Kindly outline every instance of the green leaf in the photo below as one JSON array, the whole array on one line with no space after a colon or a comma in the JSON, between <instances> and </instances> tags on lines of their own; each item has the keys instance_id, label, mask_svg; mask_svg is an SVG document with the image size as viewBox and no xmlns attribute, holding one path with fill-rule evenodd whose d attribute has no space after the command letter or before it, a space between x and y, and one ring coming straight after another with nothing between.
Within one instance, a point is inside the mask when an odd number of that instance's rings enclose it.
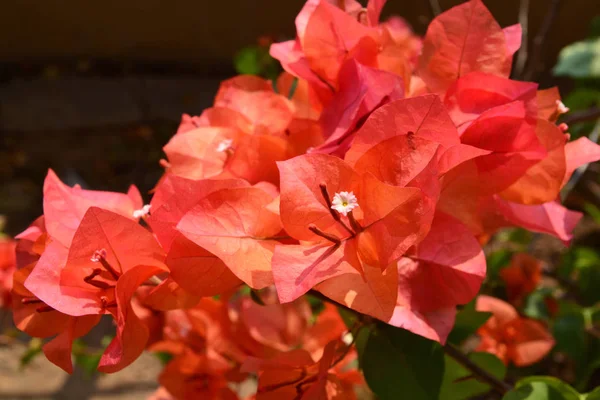
<instances>
[{"instance_id":1,"label":"green leaf","mask_svg":"<svg viewBox=\"0 0 600 400\"><path fill-rule=\"evenodd\" d=\"M259 50L257 47L246 47L238 52L234 58L234 65L237 73L242 74L259 75L261 71L260 59Z\"/></svg>"},{"instance_id":2,"label":"green leaf","mask_svg":"<svg viewBox=\"0 0 600 400\"><path fill-rule=\"evenodd\" d=\"M582 398L577 391L567 384L556 378L543 376L536 376L523 379L518 382L514 390L512 390L503 397L503 400L581 400Z\"/></svg>"},{"instance_id":3,"label":"green leaf","mask_svg":"<svg viewBox=\"0 0 600 400\"><path fill-rule=\"evenodd\" d=\"M572 312L563 315L559 315L554 321L552 328L552 333L556 341L555 350L563 352L569 355L575 362L579 364L585 359L586 351L585 318L581 312Z\"/></svg>"},{"instance_id":4,"label":"green leaf","mask_svg":"<svg viewBox=\"0 0 600 400\"><path fill-rule=\"evenodd\" d=\"M391 399L438 400L442 382L444 369L444 357L443 350L440 344L429 340L402 329L396 328L380 323L375 329L371 330L363 350L361 358L361 365L368 385L381 400Z\"/></svg>"},{"instance_id":5,"label":"green leaf","mask_svg":"<svg viewBox=\"0 0 600 400\"><path fill-rule=\"evenodd\" d=\"M585 87L578 89L574 90L565 97L564 102L571 110L583 110L595 105L597 105L600 101L600 91L592 88Z\"/></svg>"},{"instance_id":6,"label":"green leaf","mask_svg":"<svg viewBox=\"0 0 600 400\"><path fill-rule=\"evenodd\" d=\"M564 278L569 278L572 273L576 271L579 272L584 269L593 268L600 264L600 256L596 250L588 247L579 246L570 248L563 256L557 271L559 275Z\"/></svg>"},{"instance_id":7,"label":"green leaf","mask_svg":"<svg viewBox=\"0 0 600 400\"><path fill-rule=\"evenodd\" d=\"M30 364L35 358L38 355L42 352L42 348L43 344L42 340L38 338L32 338L29 342L28 348L22 355L20 361L20 367L23 368Z\"/></svg>"},{"instance_id":8,"label":"green leaf","mask_svg":"<svg viewBox=\"0 0 600 400\"><path fill-rule=\"evenodd\" d=\"M158 358L162 365L165 365L169 363L173 358L173 354L172 354L165 352L155 352L153 353L156 358Z\"/></svg>"},{"instance_id":9,"label":"green leaf","mask_svg":"<svg viewBox=\"0 0 600 400\"><path fill-rule=\"evenodd\" d=\"M583 205L583 207L586 213L593 218L596 223L600 224L600 208L593 204L588 202ZM599 92L599 96L600 98L600 94Z\"/></svg>"},{"instance_id":10,"label":"green leaf","mask_svg":"<svg viewBox=\"0 0 600 400\"><path fill-rule=\"evenodd\" d=\"M75 354L75 364L79 366L86 374L87 376L91 376L95 374L102 355L102 352L87 354Z\"/></svg>"},{"instance_id":11,"label":"green leaf","mask_svg":"<svg viewBox=\"0 0 600 400\"><path fill-rule=\"evenodd\" d=\"M338 307L337 309L340 316L348 329L353 329L357 322L358 322L359 318L357 314L351 310L343 307Z\"/></svg>"},{"instance_id":12,"label":"green leaf","mask_svg":"<svg viewBox=\"0 0 600 400\"><path fill-rule=\"evenodd\" d=\"M309 304L311 308L313 318L315 318L325 309L325 305L323 301L315 296L311 295L312 294L307 294L305 297Z\"/></svg>"},{"instance_id":13,"label":"green leaf","mask_svg":"<svg viewBox=\"0 0 600 400\"><path fill-rule=\"evenodd\" d=\"M589 38L600 37L600 16L596 15L592 20L590 24L589 34Z\"/></svg>"},{"instance_id":14,"label":"green leaf","mask_svg":"<svg viewBox=\"0 0 600 400\"><path fill-rule=\"evenodd\" d=\"M552 296L553 288L545 287L540 287L535 290L526 297L525 302L523 309L523 313L527 316L531 318L538 319L548 319L550 315L548 308L545 301L546 297Z\"/></svg>"},{"instance_id":15,"label":"green leaf","mask_svg":"<svg viewBox=\"0 0 600 400\"><path fill-rule=\"evenodd\" d=\"M583 395L581 395L581 400L600 400L600 387L598 387L591 392Z\"/></svg>"},{"instance_id":16,"label":"green leaf","mask_svg":"<svg viewBox=\"0 0 600 400\"><path fill-rule=\"evenodd\" d=\"M293 97L297 88L299 80L297 79L299 78L294 78L288 94L287 96L290 101Z\"/></svg>"},{"instance_id":17,"label":"green leaf","mask_svg":"<svg viewBox=\"0 0 600 400\"><path fill-rule=\"evenodd\" d=\"M492 253L487 256L487 265L488 277L493 279L497 278L500 270L505 267L509 264L514 252L507 249L502 249Z\"/></svg>"},{"instance_id":18,"label":"green leaf","mask_svg":"<svg viewBox=\"0 0 600 400\"><path fill-rule=\"evenodd\" d=\"M488 384L478 381L472 374L472 372L450 357L446 355L445 360L445 372L440 396L439 400L465 400L488 392L491 388ZM472 353L468 356L473 362L490 373L492 375L500 380L504 379L506 372L506 368L502 361L495 356L489 353Z\"/></svg>"},{"instance_id":19,"label":"green leaf","mask_svg":"<svg viewBox=\"0 0 600 400\"><path fill-rule=\"evenodd\" d=\"M490 317L492 313L486 312L480 312L469 308L465 308L458 312L456 317L455 324L448 338L448 342L458 345L460 344L469 337L476 332L478 328L484 324Z\"/></svg>"},{"instance_id":20,"label":"green leaf","mask_svg":"<svg viewBox=\"0 0 600 400\"><path fill-rule=\"evenodd\" d=\"M560 53L558 62L554 69L554 74L558 76L569 76L575 78L600 77L600 37L594 39L577 42L563 48Z\"/></svg>"}]
</instances>

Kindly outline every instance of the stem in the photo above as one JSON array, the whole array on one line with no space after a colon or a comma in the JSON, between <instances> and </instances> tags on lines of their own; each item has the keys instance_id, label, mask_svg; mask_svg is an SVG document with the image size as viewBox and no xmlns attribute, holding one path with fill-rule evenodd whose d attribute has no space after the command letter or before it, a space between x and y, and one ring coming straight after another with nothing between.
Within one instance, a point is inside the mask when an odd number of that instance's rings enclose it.
<instances>
[{"instance_id":1,"label":"stem","mask_svg":"<svg viewBox=\"0 0 600 400\"><path fill-rule=\"evenodd\" d=\"M588 121L600 118L600 107L592 107L592 108L585 110L570 113L562 118L562 122L563 122L569 125L576 123Z\"/></svg>"},{"instance_id":2,"label":"stem","mask_svg":"<svg viewBox=\"0 0 600 400\"><path fill-rule=\"evenodd\" d=\"M496 391L502 395L511 390L512 386L505 382L498 379L485 370L480 367L471 360L465 354L452 344L448 343L443 347L446 354L471 371L476 379L483 383L489 384Z\"/></svg>"},{"instance_id":3,"label":"stem","mask_svg":"<svg viewBox=\"0 0 600 400\"><path fill-rule=\"evenodd\" d=\"M311 224L308 228L311 231L317 235L324 238L329 241L333 242L334 244L339 245L341 244L341 240L335 236L334 236L322 231L314 225Z\"/></svg>"},{"instance_id":4,"label":"stem","mask_svg":"<svg viewBox=\"0 0 600 400\"><path fill-rule=\"evenodd\" d=\"M558 10L561 2L561 0L550 0L547 13L538 32L533 41L533 46L532 57L524 74L523 79L526 81L530 81L533 79L539 68L539 64L542 60L544 45L551 28L558 14Z\"/></svg>"},{"instance_id":5,"label":"stem","mask_svg":"<svg viewBox=\"0 0 600 400\"><path fill-rule=\"evenodd\" d=\"M356 233L361 233L359 232L363 231L363 227L360 224L355 218L351 210L348 214L348 219L352 228Z\"/></svg>"},{"instance_id":6,"label":"stem","mask_svg":"<svg viewBox=\"0 0 600 400\"><path fill-rule=\"evenodd\" d=\"M430 9L434 17L438 16L442 11L438 0L429 0L429 3Z\"/></svg>"},{"instance_id":7,"label":"stem","mask_svg":"<svg viewBox=\"0 0 600 400\"><path fill-rule=\"evenodd\" d=\"M528 55L528 26L529 16L530 0L520 0L519 17L519 24L521 25L522 33L521 47L519 50L515 64L514 76L518 78L522 75L525 67Z\"/></svg>"}]
</instances>

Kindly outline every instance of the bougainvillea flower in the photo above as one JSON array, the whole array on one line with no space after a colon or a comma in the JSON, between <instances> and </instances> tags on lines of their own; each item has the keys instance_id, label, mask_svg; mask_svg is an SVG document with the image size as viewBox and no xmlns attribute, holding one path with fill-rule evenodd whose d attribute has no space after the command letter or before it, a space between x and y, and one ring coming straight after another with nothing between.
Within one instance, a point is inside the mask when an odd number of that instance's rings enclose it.
<instances>
[{"instance_id":1,"label":"bougainvillea flower","mask_svg":"<svg viewBox=\"0 0 600 400\"><path fill-rule=\"evenodd\" d=\"M336 301L360 312L371 315L392 325L400 327L436 341L444 342L452 328L456 311L456 305L468 303L476 294L485 276L486 265L484 255L478 242L464 226L454 219L439 213L434 220L431 230L424 240L417 244L414 251L401 259L394 268L390 267L383 274L370 267L364 269L365 280L355 271L348 269L342 274L317 285L315 289Z\"/></svg>"},{"instance_id":2,"label":"bougainvillea flower","mask_svg":"<svg viewBox=\"0 0 600 400\"><path fill-rule=\"evenodd\" d=\"M44 183L44 199L43 203L44 211L45 226L50 237L67 247L69 246L74 234L87 210L93 206L100 207L131 219L135 210L142 208L143 204L141 196L136 187L132 185L127 194L100 191L84 190L77 186L72 188L62 183L53 171L49 170Z\"/></svg>"},{"instance_id":3,"label":"bougainvillea flower","mask_svg":"<svg viewBox=\"0 0 600 400\"><path fill-rule=\"evenodd\" d=\"M503 106L499 106L484 112L474 121L468 127L461 136L461 143L492 151L491 154L479 157L474 160L478 170L481 185L480 192L483 195L495 194L507 188L516 181L530 168L546 157L548 153L538 137L535 125L525 118L525 112L524 102L518 101Z\"/></svg>"},{"instance_id":4,"label":"bougainvillea flower","mask_svg":"<svg viewBox=\"0 0 600 400\"><path fill-rule=\"evenodd\" d=\"M167 175L156 188L150 204L152 212L150 216L147 220L162 247L168 252L174 239L178 233L175 228L183 216L191 209L203 198L211 193L225 188L246 187L251 186L243 180L212 180L208 179L200 180L193 180L173 175Z\"/></svg>"},{"instance_id":5,"label":"bougainvillea flower","mask_svg":"<svg viewBox=\"0 0 600 400\"><path fill-rule=\"evenodd\" d=\"M472 121L488 110L517 101L524 102L527 117L538 118L539 108L536 93L538 87L537 83L518 81L482 72L476 71L463 75L450 86L446 92L444 99L444 106L460 132L464 131Z\"/></svg>"},{"instance_id":6,"label":"bougainvillea flower","mask_svg":"<svg viewBox=\"0 0 600 400\"><path fill-rule=\"evenodd\" d=\"M294 117L302 119L318 120L323 107L313 89L306 80L295 77L289 73L284 71L280 75L277 80L276 85L278 93L288 96L294 107Z\"/></svg>"},{"instance_id":7,"label":"bougainvillea flower","mask_svg":"<svg viewBox=\"0 0 600 400\"><path fill-rule=\"evenodd\" d=\"M239 177L254 183L261 181L267 181L276 182L278 178L275 162L289 157L291 151L288 142L285 137L261 134L249 134L236 129L220 127L200 127L194 130L175 135L164 148L168 158L167 172L190 179L221 178L228 178Z\"/></svg>"},{"instance_id":8,"label":"bougainvillea flower","mask_svg":"<svg viewBox=\"0 0 600 400\"><path fill-rule=\"evenodd\" d=\"M16 241L6 238L0 237L0 308L6 308L10 307L10 298L11 300L10 292L12 288L13 279L12 278L13 274L16 269Z\"/></svg>"},{"instance_id":9,"label":"bougainvillea flower","mask_svg":"<svg viewBox=\"0 0 600 400\"><path fill-rule=\"evenodd\" d=\"M219 360L224 364L229 361L240 364L247 355L246 350L256 348L252 342L247 346L248 342L243 341L248 336L233 334L233 326L228 314L227 301L216 300L212 298L203 298L197 305L190 309L169 311L165 315L165 322L162 334L162 339L151 346L149 350L169 353L173 355L180 355L190 350L198 354L208 354L211 358ZM244 344L244 349L238 346L238 342Z\"/></svg>"},{"instance_id":10,"label":"bougainvillea flower","mask_svg":"<svg viewBox=\"0 0 600 400\"><path fill-rule=\"evenodd\" d=\"M399 186L411 186L420 188L432 201L436 201L441 189L440 182L441 176L465 161L492 153L490 151L461 143L457 131L438 97L433 94L390 102L375 111L356 134L354 141L345 158L348 163L358 170L370 173L384 182Z\"/></svg>"},{"instance_id":11,"label":"bougainvillea flower","mask_svg":"<svg viewBox=\"0 0 600 400\"><path fill-rule=\"evenodd\" d=\"M495 209L495 213L500 215L500 220L493 220L492 225L487 225L486 230L492 233L496 232L498 228L509 226L521 227L534 232L545 233L555 236L567 244L573 239L573 230L583 216L580 212L568 210L557 202L550 202L538 205L525 205L506 201L494 195L492 199L487 199L488 206Z\"/></svg>"},{"instance_id":12,"label":"bougainvillea flower","mask_svg":"<svg viewBox=\"0 0 600 400\"><path fill-rule=\"evenodd\" d=\"M338 355L339 341L332 341L326 346L322 358L315 364L308 352L301 350L294 350L287 353L283 353L276 357L268 360L260 360L249 358L243 367L249 371L260 371L256 400L264 400L288 398L315 399L356 399L355 395L351 387L343 385L338 375L332 370L341 360L342 356Z\"/></svg>"},{"instance_id":13,"label":"bougainvillea flower","mask_svg":"<svg viewBox=\"0 0 600 400\"><path fill-rule=\"evenodd\" d=\"M185 237L221 259L237 277L253 288L260 289L272 284L271 260L274 249L277 244L282 227L277 210L270 206L275 200L271 194L257 187L224 189L210 194L198 202L180 221L177 228Z\"/></svg>"},{"instance_id":14,"label":"bougainvillea flower","mask_svg":"<svg viewBox=\"0 0 600 400\"><path fill-rule=\"evenodd\" d=\"M276 94L270 82L257 76L241 75L222 82L215 99L214 106L236 111L243 115L252 125L251 132L276 134L284 131L288 126L293 118L294 108L291 102L283 95Z\"/></svg>"},{"instance_id":15,"label":"bougainvillea flower","mask_svg":"<svg viewBox=\"0 0 600 400\"><path fill-rule=\"evenodd\" d=\"M485 351L494 354L506 364L510 362L519 367L530 365L539 361L549 353L555 343L552 336L544 325L537 321L519 316L517 312L511 305L497 298L482 295L477 298L476 307L477 311L491 312L492 316L477 332L481 339L477 351Z\"/></svg>"},{"instance_id":16,"label":"bougainvillea flower","mask_svg":"<svg viewBox=\"0 0 600 400\"><path fill-rule=\"evenodd\" d=\"M567 183L574 171L582 165L600 160L600 145L593 142L586 137L582 137L565 145L566 171L561 187Z\"/></svg>"},{"instance_id":17,"label":"bougainvillea flower","mask_svg":"<svg viewBox=\"0 0 600 400\"><path fill-rule=\"evenodd\" d=\"M362 65L393 73L402 79L406 87L410 85L411 67L420 49L420 41L400 18L396 17L378 25L377 20L385 1L371 1L364 10L357 1L309 0L305 5L296 19L297 40L272 44L270 54L280 61L284 69L291 74L307 81L323 105L328 105L332 92L340 87L340 69L349 60L354 60Z\"/></svg>"},{"instance_id":18,"label":"bougainvillea flower","mask_svg":"<svg viewBox=\"0 0 600 400\"><path fill-rule=\"evenodd\" d=\"M337 88L338 73L346 60L353 58L362 64L375 66L378 49L376 39L376 31L364 25L343 10L327 1L323 0L318 2L308 2L301 14L308 8L311 8L310 16L308 17L304 31L299 30L298 39L301 44L303 53L310 65L311 70L321 79L333 87Z\"/></svg>"},{"instance_id":19,"label":"bougainvillea flower","mask_svg":"<svg viewBox=\"0 0 600 400\"><path fill-rule=\"evenodd\" d=\"M417 72L431 90L435 92L443 92L460 77L474 71L478 71L505 77L509 77L513 55L520 46L521 31L519 26L510 27L503 30L481 0L470 0L470 1L452 8L437 16L430 24L424 39L422 52Z\"/></svg>"},{"instance_id":20,"label":"bougainvillea flower","mask_svg":"<svg viewBox=\"0 0 600 400\"><path fill-rule=\"evenodd\" d=\"M541 280L542 268L542 262L525 253L518 253L513 256L509 266L500 270L500 275L506 286L508 301L519 307L525 297L536 289Z\"/></svg>"},{"instance_id":21,"label":"bougainvillea flower","mask_svg":"<svg viewBox=\"0 0 600 400\"><path fill-rule=\"evenodd\" d=\"M143 350L148 336L148 330L131 309L130 300L137 288L151 277L167 270L164 264L165 254L151 233L130 219L103 209L91 207L85 214L73 238L70 248L66 248L57 242L52 242L45 250L42 256L25 282L25 287L51 308L72 316L112 314L117 322L117 335L105 350L99 365L99 370L106 372L113 372L121 369L135 360Z\"/></svg>"},{"instance_id":22,"label":"bougainvillea flower","mask_svg":"<svg viewBox=\"0 0 600 400\"><path fill-rule=\"evenodd\" d=\"M540 140L545 147L548 153L547 157L528 169L523 176L500 194L503 199L522 204L541 204L553 201L557 198L561 189L568 181L575 170L582 165L600 160L600 146L583 137L571 142L567 142L568 138L557 126L540 118L537 122L536 132Z\"/></svg>"},{"instance_id":23,"label":"bougainvillea flower","mask_svg":"<svg viewBox=\"0 0 600 400\"><path fill-rule=\"evenodd\" d=\"M160 284L148 291L146 291L142 294L138 294L146 307L150 307L155 310L165 311L169 310L190 308L197 304L201 297L199 294L190 292L184 289L170 276L167 276Z\"/></svg>"},{"instance_id":24,"label":"bougainvillea flower","mask_svg":"<svg viewBox=\"0 0 600 400\"><path fill-rule=\"evenodd\" d=\"M347 149L352 138L352 134L369 115L373 110L389 101L395 100L404 97L404 84L401 78L393 74L365 66L354 60L349 60L342 67L339 73L339 89L334 95L331 101L324 109L320 119L326 143L314 150L327 153L334 153L343 155Z\"/></svg>"},{"instance_id":25,"label":"bougainvillea flower","mask_svg":"<svg viewBox=\"0 0 600 400\"><path fill-rule=\"evenodd\" d=\"M555 200L558 196L566 173L567 163L566 165L565 145L566 139L564 133L554 124L538 118L536 126L536 133L539 140L545 148L547 152L546 157L527 169L521 177L500 193L501 197L507 200L522 204L540 204Z\"/></svg>"},{"instance_id":26,"label":"bougainvillea flower","mask_svg":"<svg viewBox=\"0 0 600 400\"><path fill-rule=\"evenodd\" d=\"M213 254L198 245L179 233L173 241L165 262L169 268L170 272L170 277L189 293L199 296L213 296L229 292L242 284L241 280L227 267L223 261Z\"/></svg>"},{"instance_id":27,"label":"bougainvillea flower","mask_svg":"<svg viewBox=\"0 0 600 400\"><path fill-rule=\"evenodd\" d=\"M47 232L45 228L44 216L40 216L26 229L15 237L17 240L17 245L15 250L16 254L16 258L17 268L22 268L38 260L44 249L48 238Z\"/></svg>"},{"instance_id":28,"label":"bougainvillea flower","mask_svg":"<svg viewBox=\"0 0 600 400\"><path fill-rule=\"evenodd\" d=\"M229 368L228 364L221 361L213 359L205 355L199 355L191 351L187 351L169 362L159 377L160 384L171 394L177 399L196 399L219 400L237 400L238 396L228 387L228 380L225 374Z\"/></svg>"},{"instance_id":29,"label":"bougainvillea flower","mask_svg":"<svg viewBox=\"0 0 600 400\"><path fill-rule=\"evenodd\" d=\"M416 188L406 188L385 184L369 174L360 174L339 158L321 154L308 154L278 164L281 172L281 219L286 232L294 238L307 243L296 245L281 245L276 247L272 263L273 272L280 300L284 302L290 301L303 294L318 283L341 273L347 267L361 272L366 264L383 270L426 235L432 218L431 211L424 206L422 192ZM357 200L358 206L344 217L332 207L333 197L341 192L352 192Z\"/></svg>"},{"instance_id":30,"label":"bougainvillea flower","mask_svg":"<svg viewBox=\"0 0 600 400\"><path fill-rule=\"evenodd\" d=\"M294 302L283 304L273 304L259 305L249 297L241 297L236 305L238 309L240 322L244 324L251 337L258 342L264 345L279 351L288 351L302 345L303 337L307 330L312 314L310 307L306 299L298 299ZM276 293L273 291L266 294L269 297L274 297L270 300L276 300ZM262 295L263 302L266 295Z\"/></svg>"}]
</instances>

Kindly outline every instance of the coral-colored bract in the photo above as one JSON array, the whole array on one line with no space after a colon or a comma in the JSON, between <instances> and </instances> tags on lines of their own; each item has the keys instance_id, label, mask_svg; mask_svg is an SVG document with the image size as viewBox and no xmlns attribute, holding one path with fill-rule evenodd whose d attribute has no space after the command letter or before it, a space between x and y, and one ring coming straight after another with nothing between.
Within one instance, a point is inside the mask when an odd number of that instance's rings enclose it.
<instances>
[{"instance_id":1,"label":"coral-colored bract","mask_svg":"<svg viewBox=\"0 0 600 400\"><path fill-rule=\"evenodd\" d=\"M104 315L113 316L117 334L102 356L99 369L111 373L129 365L146 347L173 355L159 381L172 398L236 399L229 383L245 381L249 374L258 374L258 398L353 398L352 386L363 384L361 377L343 369L356 355L341 339L348 331L331 303L442 343L453 327L457 306L467 304L477 295L487 269L480 244L501 228L514 226L554 235L567 243L581 215L563 207L556 198L578 165L600 159L600 147L584 138L573 142L555 122L563 109L556 89L538 90L537 84L509 79L513 55L520 45L520 26L501 28L480 0L472 0L446 11L432 21L424 38L417 37L400 17L378 22L385 0L371 0L364 10L357 1L308 0L296 19L297 38L272 45L270 52L286 69L275 83L255 76L239 76L223 82L211 107L198 116L183 115L180 127L165 148L164 172L147 207L134 187L127 194L91 191L64 185L51 170L44 185L44 215L17 238L17 265L12 291L16 326L36 337L55 337L43 347L49 360L72 372L70 353L73 340L85 334ZM539 360L551 348L553 341L542 325L519 317L511 306L490 298L480 296L476 307L495 315L480 331L482 348L520 366ZM519 255L503 273L511 301L518 303L539 281L539 265ZM16 263L4 253L15 244L2 240L0 250L0 295L10 288L4 277ZM308 292L330 301L314 321L305 296Z\"/></svg>"}]
</instances>

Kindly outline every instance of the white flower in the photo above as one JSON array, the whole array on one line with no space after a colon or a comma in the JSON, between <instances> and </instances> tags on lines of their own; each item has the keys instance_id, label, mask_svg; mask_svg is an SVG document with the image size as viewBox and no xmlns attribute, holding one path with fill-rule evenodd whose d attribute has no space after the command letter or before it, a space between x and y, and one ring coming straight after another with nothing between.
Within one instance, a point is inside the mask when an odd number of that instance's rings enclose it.
<instances>
[{"instance_id":1,"label":"white flower","mask_svg":"<svg viewBox=\"0 0 600 400\"><path fill-rule=\"evenodd\" d=\"M357 200L356 196L351 192L341 191L343 192L335 193L332 203L331 208L337 211L345 216L351 211L355 208L359 206Z\"/></svg>"},{"instance_id":2,"label":"white flower","mask_svg":"<svg viewBox=\"0 0 600 400\"><path fill-rule=\"evenodd\" d=\"M225 139L219 143L216 150L218 152L225 152L231 149L232 149L233 140L231 139Z\"/></svg>"},{"instance_id":3,"label":"white flower","mask_svg":"<svg viewBox=\"0 0 600 400\"><path fill-rule=\"evenodd\" d=\"M100 262L101 260L106 258L107 252L104 248L100 249L99 249L94 252L90 260L93 262Z\"/></svg>"},{"instance_id":4,"label":"white flower","mask_svg":"<svg viewBox=\"0 0 600 400\"><path fill-rule=\"evenodd\" d=\"M151 206L152 205L147 204L142 207L142 209L134 210L133 214L133 218L137 219L140 218L144 217L149 214Z\"/></svg>"},{"instance_id":5,"label":"white flower","mask_svg":"<svg viewBox=\"0 0 600 400\"><path fill-rule=\"evenodd\" d=\"M570 111L571 110L567 107L565 105L562 101L558 100L556 100L557 110L559 114L564 114Z\"/></svg>"}]
</instances>

